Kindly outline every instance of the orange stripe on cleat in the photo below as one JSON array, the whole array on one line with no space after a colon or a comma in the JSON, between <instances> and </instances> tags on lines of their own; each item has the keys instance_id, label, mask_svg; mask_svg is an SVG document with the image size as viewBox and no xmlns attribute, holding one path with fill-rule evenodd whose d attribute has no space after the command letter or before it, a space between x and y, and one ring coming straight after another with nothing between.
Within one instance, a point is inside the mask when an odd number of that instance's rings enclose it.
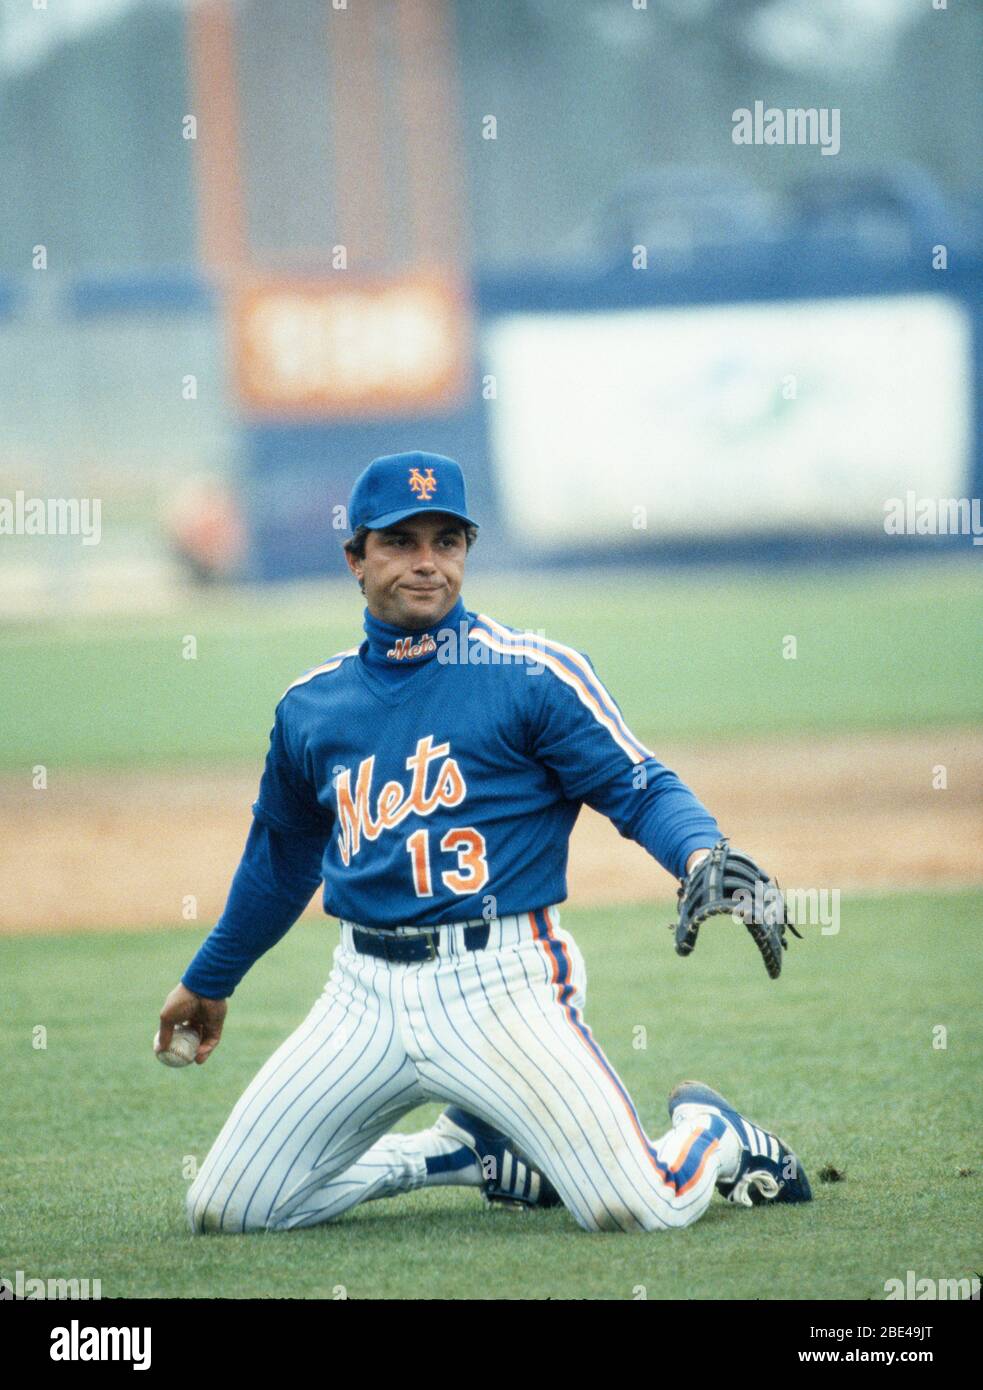
<instances>
[{"instance_id":1,"label":"orange stripe on cleat","mask_svg":"<svg viewBox=\"0 0 983 1390\"><path fill-rule=\"evenodd\" d=\"M708 1146L706 1151L695 1174L682 1187L677 1190L677 1195L681 1196L685 1193L697 1183L702 1175L709 1157L719 1146L718 1142L715 1138Z\"/></svg>"}]
</instances>

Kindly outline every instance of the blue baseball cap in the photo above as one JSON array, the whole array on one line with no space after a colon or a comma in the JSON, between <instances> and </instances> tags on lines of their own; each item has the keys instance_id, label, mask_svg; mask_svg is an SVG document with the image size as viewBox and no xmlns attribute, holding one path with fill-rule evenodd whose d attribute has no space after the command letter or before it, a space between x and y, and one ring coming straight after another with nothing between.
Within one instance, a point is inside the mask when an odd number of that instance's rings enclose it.
<instances>
[{"instance_id":1,"label":"blue baseball cap","mask_svg":"<svg viewBox=\"0 0 983 1390\"><path fill-rule=\"evenodd\" d=\"M348 519L352 532L362 525L370 529L382 529L413 515L428 512L446 513L472 525L478 525L468 514L464 476L459 465L449 458L437 454L415 451L377 458L364 469L353 486L348 507Z\"/></svg>"}]
</instances>

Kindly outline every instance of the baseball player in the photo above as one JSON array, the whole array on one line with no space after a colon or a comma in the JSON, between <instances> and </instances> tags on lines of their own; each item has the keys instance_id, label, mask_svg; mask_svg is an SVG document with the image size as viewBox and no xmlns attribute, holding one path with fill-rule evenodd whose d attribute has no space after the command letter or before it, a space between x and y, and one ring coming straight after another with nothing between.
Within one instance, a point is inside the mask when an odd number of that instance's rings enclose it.
<instances>
[{"instance_id":1,"label":"baseball player","mask_svg":"<svg viewBox=\"0 0 983 1390\"><path fill-rule=\"evenodd\" d=\"M476 536L460 467L443 456L411 452L377 459L358 477L350 498L347 561L366 598L365 640L300 676L279 702L251 829L223 914L161 1010L159 1049L168 1047L174 1025L188 1022L202 1037L195 1061L203 1064L220 1040L229 995L257 958L284 936L323 879L325 911L340 919L340 939L325 988L301 1026L274 1052L236 1104L188 1192L187 1217L196 1232L286 1229L324 1223L363 1201L448 1183L472 1185L490 1199L528 1205L564 1205L587 1231L662 1230L698 1220L716 1190L736 1205L810 1200L809 1184L793 1152L704 1084L684 1081L669 1096L670 1129L654 1140L645 1133L629 1094L584 1020L585 968L579 948L560 923L569 837L582 804L593 806L681 880L677 951L688 954L707 915L736 909L742 892L776 888L751 860L728 847L714 819L682 782L635 737L586 655L466 608L460 594L467 553ZM782 911L743 913L771 975L780 970L785 921ZM423 1102L448 1105L432 1129L409 1135L389 1133L394 1123Z\"/></svg>"}]
</instances>

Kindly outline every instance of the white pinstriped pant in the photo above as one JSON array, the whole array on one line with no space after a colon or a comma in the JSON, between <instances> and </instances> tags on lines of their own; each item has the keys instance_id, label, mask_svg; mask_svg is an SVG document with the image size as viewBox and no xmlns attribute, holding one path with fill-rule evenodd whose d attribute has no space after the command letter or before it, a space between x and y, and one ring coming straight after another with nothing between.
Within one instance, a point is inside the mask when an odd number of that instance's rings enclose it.
<instances>
[{"instance_id":1,"label":"white pinstriped pant","mask_svg":"<svg viewBox=\"0 0 983 1390\"><path fill-rule=\"evenodd\" d=\"M423 1162L409 1154L404 1136L383 1137L398 1119L425 1101L453 1102L505 1133L554 1184L568 1210L585 1230L652 1230L686 1226L703 1214L713 1194L723 1126L718 1118L681 1126L653 1142L646 1138L623 1085L581 1019L587 975L580 951L552 908L491 921L488 947L477 952L463 949L463 925L442 927L439 955L432 961L399 965L354 951L347 922L323 993L301 1025L270 1058L238 1101L187 1195L192 1230L236 1232L311 1226L331 1219L359 1202L421 1185Z\"/></svg>"}]
</instances>

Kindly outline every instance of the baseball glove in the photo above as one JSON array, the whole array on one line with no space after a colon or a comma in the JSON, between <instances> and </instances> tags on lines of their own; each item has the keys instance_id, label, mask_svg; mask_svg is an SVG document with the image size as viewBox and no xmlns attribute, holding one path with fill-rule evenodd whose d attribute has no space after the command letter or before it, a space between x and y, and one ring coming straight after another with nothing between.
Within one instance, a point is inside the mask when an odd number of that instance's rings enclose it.
<instances>
[{"instance_id":1,"label":"baseball glove","mask_svg":"<svg viewBox=\"0 0 983 1390\"><path fill-rule=\"evenodd\" d=\"M788 921L785 901L778 886L749 856L730 848L728 839L722 838L681 883L678 893L678 921L669 925L675 933L676 952L684 957L695 948L700 925L711 916L727 913L744 922L763 958L768 975L775 980L781 974L783 949L787 949L786 926L801 940L801 933Z\"/></svg>"}]
</instances>

